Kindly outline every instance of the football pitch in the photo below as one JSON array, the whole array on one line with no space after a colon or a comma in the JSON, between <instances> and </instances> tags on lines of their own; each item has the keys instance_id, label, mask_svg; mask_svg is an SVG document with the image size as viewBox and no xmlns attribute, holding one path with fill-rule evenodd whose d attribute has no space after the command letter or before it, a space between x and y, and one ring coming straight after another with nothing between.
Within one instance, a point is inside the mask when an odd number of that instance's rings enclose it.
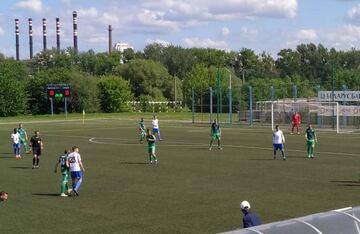
<instances>
[{"instance_id":1,"label":"football pitch","mask_svg":"<svg viewBox=\"0 0 360 234\"><path fill-rule=\"evenodd\" d=\"M165 120L159 115L161 135L164 141L157 142L158 165L149 165L146 144L139 144L138 120L102 119L88 120L84 125L80 120L76 121L23 122L30 136L34 130L39 130L45 145L39 169L31 169L32 156L23 154L22 160L16 160L13 155L9 135L18 123L1 123L0 128L0 189L9 192L9 200L0 204L0 233L217 233L242 227L242 215L238 204L243 200L248 200L252 206L252 210L258 213L263 223L273 222L340 208L360 205L359 196L360 187L359 178L359 148L360 134L339 134L328 132L318 132L319 141L315 151L315 159L306 159L304 135L290 135L283 125L286 141L287 161L273 160L272 153L272 136L270 128L253 128L222 125L223 150L208 150L210 129L209 125L194 125L188 122L171 120ZM79 197L59 197L61 175L54 173L55 164L65 148L69 148L74 145L79 146L83 163L86 169ZM145 119L148 128L151 120Z\"/></svg>"}]
</instances>

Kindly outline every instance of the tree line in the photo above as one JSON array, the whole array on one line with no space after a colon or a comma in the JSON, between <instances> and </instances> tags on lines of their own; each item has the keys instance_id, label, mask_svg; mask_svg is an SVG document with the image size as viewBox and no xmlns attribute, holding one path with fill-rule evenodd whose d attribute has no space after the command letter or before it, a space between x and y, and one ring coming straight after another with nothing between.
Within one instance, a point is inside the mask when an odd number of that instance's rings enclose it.
<instances>
[{"instance_id":1,"label":"tree line","mask_svg":"<svg viewBox=\"0 0 360 234\"><path fill-rule=\"evenodd\" d=\"M321 45L309 44L300 44L294 49L282 49L275 58L265 52L257 55L252 49L244 48L239 51L228 51L206 48L183 48L179 46L165 45L154 43L146 46L143 51L135 51L128 49L123 52L103 53L96 53L91 50L86 52L76 53L70 48L59 51L55 49L40 52L30 60L17 61L0 54L0 116L12 116L22 114L49 114L49 102L46 90L47 84L68 83L72 89L72 93L69 103L68 112L80 112L84 109L88 112L116 112L131 111L131 107L126 103L136 100L144 103L151 101L182 101L186 104L191 104L191 91L193 87L196 94L196 104L208 103L209 86L217 92L221 92L226 97L231 79L235 100L247 101L248 96L247 91L249 86L253 87L254 100L269 100L271 96L270 89L271 85L276 91L276 98L291 97L292 87L296 84L298 97L315 97L316 89L329 90L339 90L343 89L360 90L360 51L353 49L346 51L338 51L333 48L329 49ZM56 99L55 103L57 111L62 111L63 99Z\"/></svg>"}]
</instances>

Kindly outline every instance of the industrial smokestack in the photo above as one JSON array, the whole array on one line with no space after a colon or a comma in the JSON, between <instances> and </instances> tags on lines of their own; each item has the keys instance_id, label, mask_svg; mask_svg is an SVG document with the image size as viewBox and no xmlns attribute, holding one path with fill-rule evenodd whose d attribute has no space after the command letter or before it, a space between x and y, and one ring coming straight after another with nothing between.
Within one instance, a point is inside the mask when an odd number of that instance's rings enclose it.
<instances>
[{"instance_id":1,"label":"industrial smokestack","mask_svg":"<svg viewBox=\"0 0 360 234\"><path fill-rule=\"evenodd\" d=\"M58 18L56 18L56 40L57 50L60 51L60 19Z\"/></svg>"},{"instance_id":2,"label":"industrial smokestack","mask_svg":"<svg viewBox=\"0 0 360 234\"><path fill-rule=\"evenodd\" d=\"M43 27L43 51L46 51L47 47L47 43L46 38L47 40L46 36L47 38L46 25L46 19L42 19Z\"/></svg>"},{"instance_id":3,"label":"industrial smokestack","mask_svg":"<svg viewBox=\"0 0 360 234\"><path fill-rule=\"evenodd\" d=\"M19 60L19 19L15 19L15 28L16 44L16 60Z\"/></svg>"},{"instance_id":4,"label":"industrial smokestack","mask_svg":"<svg viewBox=\"0 0 360 234\"><path fill-rule=\"evenodd\" d=\"M109 38L109 54L111 54L112 50L112 26L110 25L108 26Z\"/></svg>"},{"instance_id":5,"label":"industrial smokestack","mask_svg":"<svg viewBox=\"0 0 360 234\"><path fill-rule=\"evenodd\" d=\"M28 19L29 27L29 45L30 55L30 59L34 58L33 57L33 35L32 22L32 18L30 18Z\"/></svg>"},{"instance_id":6,"label":"industrial smokestack","mask_svg":"<svg viewBox=\"0 0 360 234\"><path fill-rule=\"evenodd\" d=\"M77 32L78 34L77 29L77 12L75 11L73 11L73 35L74 45L74 49L75 53L78 53L78 48L77 35L78 37Z\"/></svg>"}]
</instances>

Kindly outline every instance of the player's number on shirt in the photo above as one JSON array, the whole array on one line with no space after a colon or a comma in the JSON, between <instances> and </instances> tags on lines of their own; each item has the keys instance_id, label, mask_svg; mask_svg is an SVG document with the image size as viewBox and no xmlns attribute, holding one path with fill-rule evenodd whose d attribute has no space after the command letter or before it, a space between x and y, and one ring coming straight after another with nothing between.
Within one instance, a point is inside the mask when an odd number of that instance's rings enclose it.
<instances>
[{"instance_id":1,"label":"player's number on shirt","mask_svg":"<svg viewBox=\"0 0 360 234\"><path fill-rule=\"evenodd\" d=\"M75 157L69 157L69 159L68 159L70 163L75 163L76 162Z\"/></svg>"}]
</instances>

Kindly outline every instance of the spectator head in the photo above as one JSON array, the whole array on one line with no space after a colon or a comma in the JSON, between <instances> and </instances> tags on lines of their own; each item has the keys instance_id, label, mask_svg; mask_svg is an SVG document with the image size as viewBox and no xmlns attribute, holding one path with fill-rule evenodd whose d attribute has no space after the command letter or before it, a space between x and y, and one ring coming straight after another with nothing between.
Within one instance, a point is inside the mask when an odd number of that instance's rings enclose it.
<instances>
[{"instance_id":1,"label":"spectator head","mask_svg":"<svg viewBox=\"0 0 360 234\"><path fill-rule=\"evenodd\" d=\"M245 213L249 211L251 206L250 207L250 203L247 201L242 201L240 204L240 209L243 210L241 211Z\"/></svg>"},{"instance_id":2,"label":"spectator head","mask_svg":"<svg viewBox=\"0 0 360 234\"><path fill-rule=\"evenodd\" d=\"M0 194L0 201L6 201L8 198L8 193L4 191L1 191Z\"/></svg>"}]
</instances>

